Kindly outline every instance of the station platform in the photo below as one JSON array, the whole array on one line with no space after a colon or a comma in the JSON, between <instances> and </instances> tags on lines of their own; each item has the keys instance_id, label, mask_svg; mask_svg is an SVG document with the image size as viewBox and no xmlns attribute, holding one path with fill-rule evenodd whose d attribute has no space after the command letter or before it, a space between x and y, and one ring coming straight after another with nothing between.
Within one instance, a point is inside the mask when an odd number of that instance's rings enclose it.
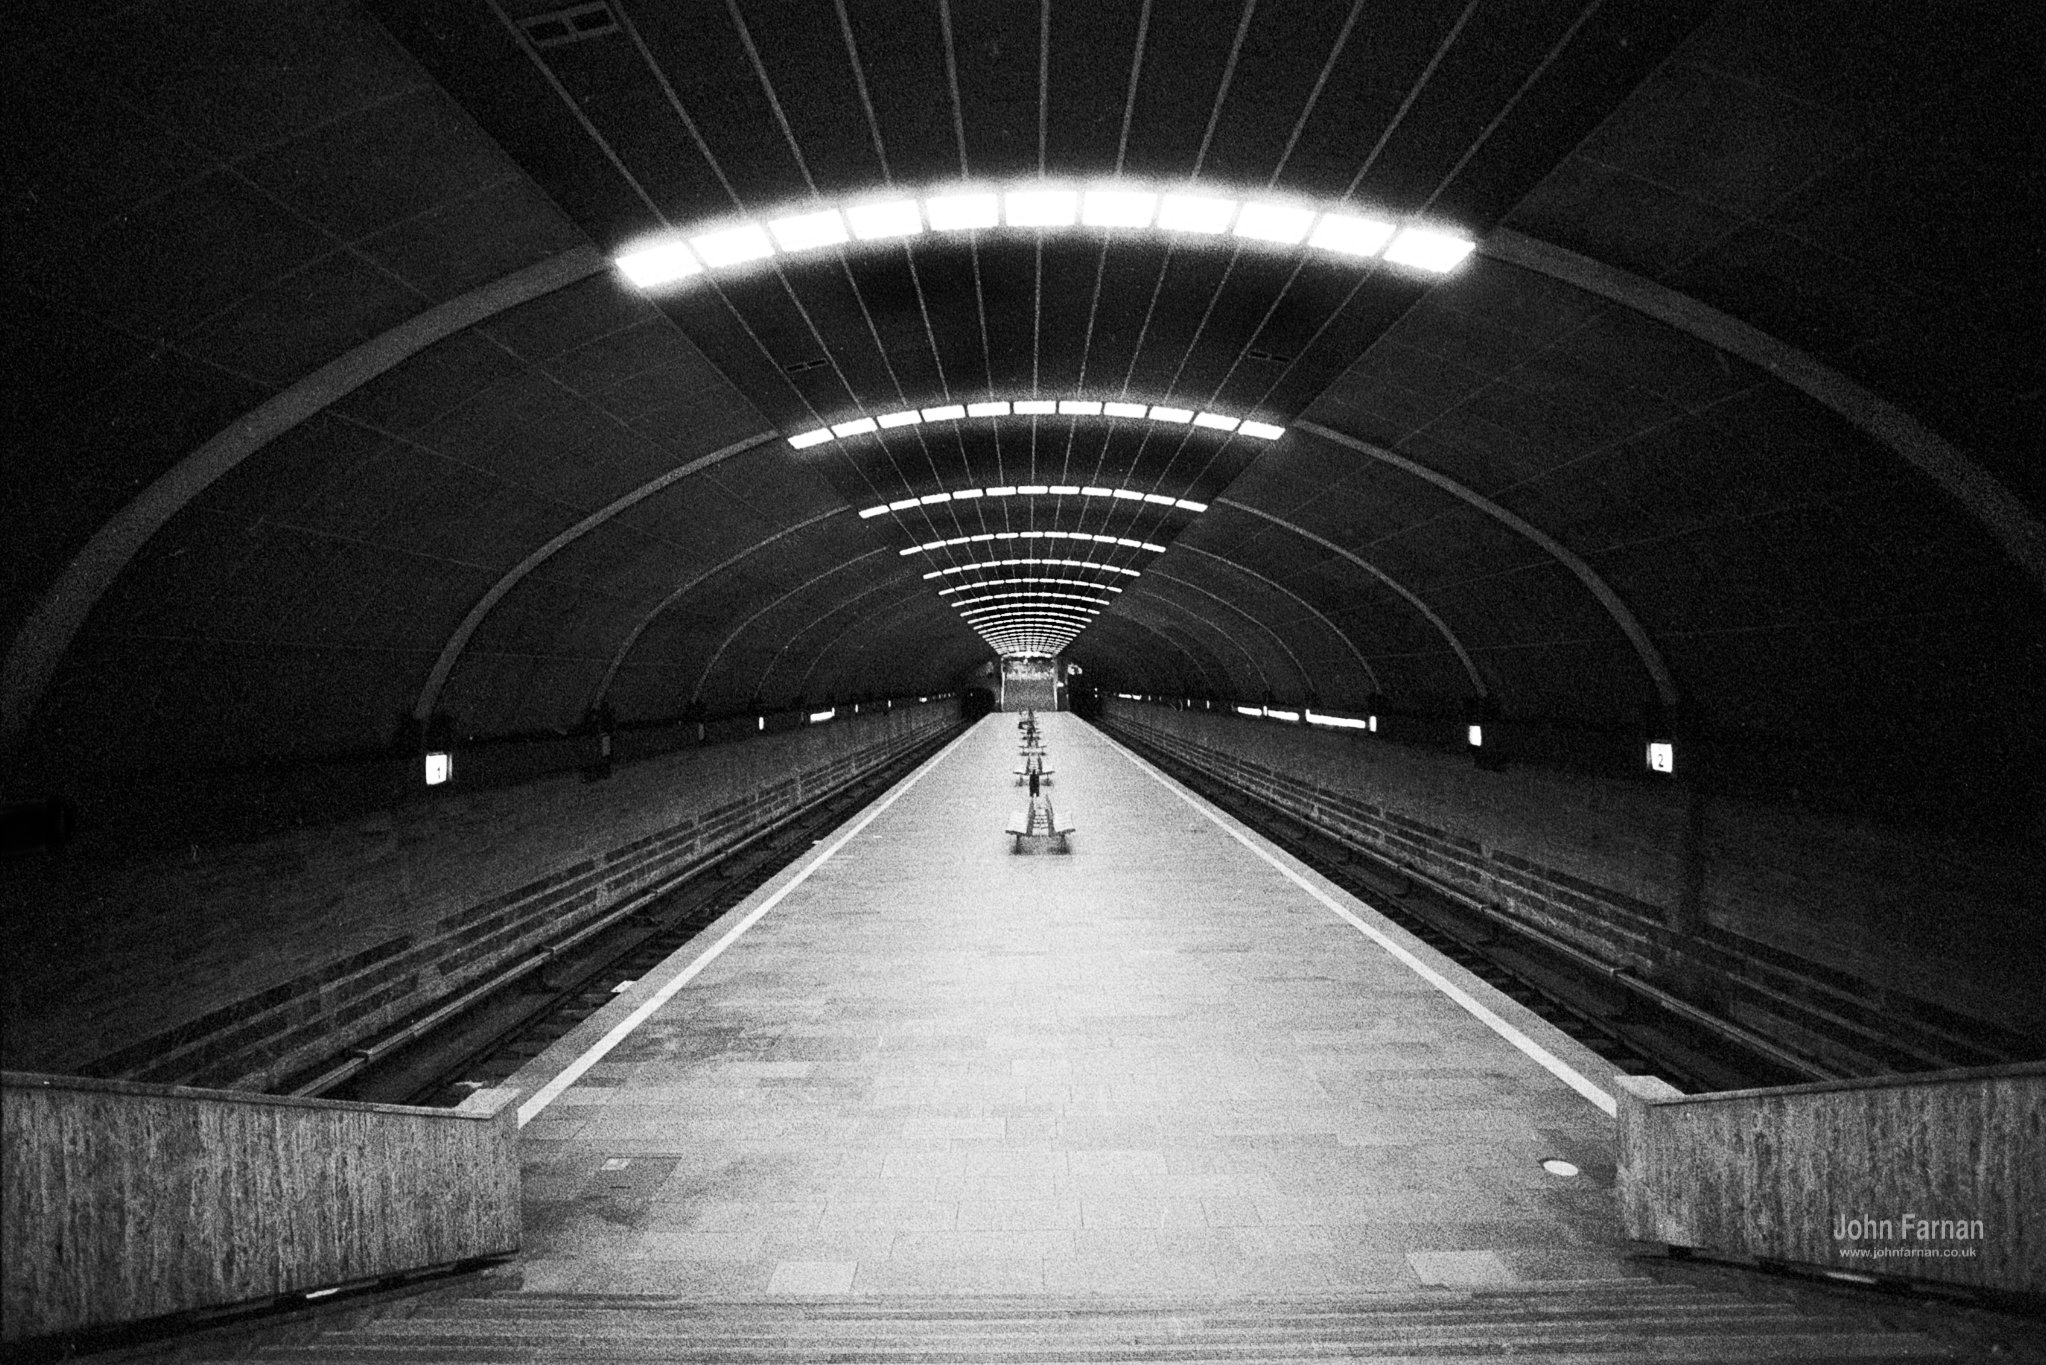
<instances>
[{"instance_id":1,"label":"station platform","mask_svg":"<svg viewBox=\"0 0 2046 1365\"><path fill-rule=\"evenodd\" d=\"M1626 1276L1612 1198L1611 1067L1068 714L1038 717L1059 774L1053 797L1078 823L1067 856L1014 856L1002 828L1017 806L1015 715L993 714L512 1079L525 1093L526 1290L746 1299L769 1295L1245 1295L1528 1283ZM1574 1163L1576 1177L1545 1171L1545 1157Z\"/></svg>"}]
</instances>

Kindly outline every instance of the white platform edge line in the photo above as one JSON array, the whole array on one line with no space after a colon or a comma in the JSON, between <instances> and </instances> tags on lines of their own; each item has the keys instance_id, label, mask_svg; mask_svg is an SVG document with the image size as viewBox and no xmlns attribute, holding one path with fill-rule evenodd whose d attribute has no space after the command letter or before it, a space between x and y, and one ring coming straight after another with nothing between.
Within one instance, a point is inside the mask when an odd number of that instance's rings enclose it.
<instances>
[{"instance_id":1,"label":"white platform edge line","mask_svg":"<svg viewBox=\"0 0 2046 1365\"><path fill-rule=\"evenodd\" d=\"M750 928L862 831L970 736L978 726L971 726L906 778L827 847L671 979L640 1004L517 1108L518 1127L524 1128L553 1101L657 1011Z\"/></svg>"},{"instance_id":2,"label":"white platform edge line","mask_svg":"<svg viewBox=\"0 0 2046 1365\"><path fill-rule=\"evenodd\" d=\"M1613 1096L1396 942L1359 918L1235 827L1205 803L1124 746L1115 743L1116 750L1169 791L1326 907L1524 1054L1609 1116L1616 1116L1617 1104Z\"/></svg>"}]
</instances>

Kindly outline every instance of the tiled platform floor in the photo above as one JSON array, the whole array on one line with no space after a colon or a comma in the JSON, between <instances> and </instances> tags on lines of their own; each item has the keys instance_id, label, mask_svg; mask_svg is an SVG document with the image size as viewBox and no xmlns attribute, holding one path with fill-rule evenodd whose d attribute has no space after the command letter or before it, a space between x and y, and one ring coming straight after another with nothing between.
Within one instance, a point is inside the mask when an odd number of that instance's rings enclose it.
<instances>
[{"instance_id":1,"label":"tiled platform floor","mask_svg":"<svg viewBox=\"0 0 2046 1365\"><path fill-rule=\"evenodd\" d=\"M1575 1277L1615 1272L1610 1120L1153 779L1100 733L1064 714L1044 717L1057 798L1079 825L1070 857L1012 857L1001 828L1016 806L1014 716L993 715L525 1129L528 1288L729 1296L867 1293L1258 1293ZM1585 1168L1575 1180L1546 1175L1538 1162L1558 1154Z\"/></svg>"}]
</instances>

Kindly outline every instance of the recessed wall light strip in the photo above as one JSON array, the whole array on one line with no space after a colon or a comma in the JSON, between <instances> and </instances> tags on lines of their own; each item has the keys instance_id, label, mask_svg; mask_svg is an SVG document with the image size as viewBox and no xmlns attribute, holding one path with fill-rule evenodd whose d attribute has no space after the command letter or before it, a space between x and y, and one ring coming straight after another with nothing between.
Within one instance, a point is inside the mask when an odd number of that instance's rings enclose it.
<instances>
[{"instance_id":1,"label":"recessed wall light strip","mask_svg":"<svg viewBox=\"0 0 2046 1365\"><path fill-rule=\"evenodd\" d=\"M1088 485L1006 485L986 488L970 487L906 498L861 509L859 517L869 519L894 511L906 511L921 506L1016 496L1071 496L1106 499L1168 507L1197 513L1206 512L1208 504L1192 500L1128 489Z\"/></svg>"},{"instance_id":2,"label":"recessed wall light strip","mask_svg":"<svg viewBox=\"0 0 2046 1365\"><path fill-rule=\"evenodd\" d=\"M1078 184L1032 180L1005 185L941 184L918 191L880 190L750 219L720 219L637 241L614 257L614 265L629 283L647 291L678 285L708 272L722 272L779 256L876 248L925 236L993 232L1155 234L1165 239L1206 238L1260 250L1289 250L1358 262L1380 260L1424 274L1441 275L1455 269L1476 245L1459 231L1391 214L1361 213L1273 196L1213 193L1190 186L1168 191L1136 181L1108 180Z\"/></svg>"},{"instance_id":3,"label":"recessed wall light strip","mask_svg":"<svg viewBox=\"0 0 2046 1365\"><path fill-rule=\"evenodd\" d=\"M1140 420L1238 435L1273 442L1287 433L1284 426L1170 404L1152 404L1076 398L1017 398L906 409L869 416L863 415L788 436L788 442L794 449L808 449L830 441L859 437L893 429L932 423L1015 417L1057 417L1081 420ZM1011 488L1009 492L1044 492L1083 493L1076 487L1039 488ZM1085 496L1124 496L1130 490L1112 490ZM987 490L986 496L1004 496L1001 492Z\"/></svg>"}]
</instances>

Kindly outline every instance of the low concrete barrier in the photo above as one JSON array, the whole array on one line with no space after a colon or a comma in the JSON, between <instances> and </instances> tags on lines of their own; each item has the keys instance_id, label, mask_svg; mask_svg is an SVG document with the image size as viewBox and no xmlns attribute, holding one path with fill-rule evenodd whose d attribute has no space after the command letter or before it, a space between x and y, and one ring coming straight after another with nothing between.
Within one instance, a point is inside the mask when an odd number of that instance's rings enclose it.
<instances>
[{"instance_id":1,"label":"low concrete barrier","mask_svg":"<svg viewBox=\"0 0 2046 1365\"><path fill-rule=\"evenodd\" d=\"M1618 1192L1626 1235L1637 1240L1888 1279L1910 1279L2024 1294L2046 1293L2046 1062L1686 1096L1653 1077L1617 1077L1620 1148Z\"/></svg>"},{"instance_id":2,"label":"low concrete barrier","mask_svg":"<svg viewBox=\"0 0 2046 1365\"><path fill-rule=\"evenodd\" d=\"M520 1241L520 1184L510 1093L482 1092L458 1110L423 1109L6 1072L0 1081L0 1339L11 1341L95 1330L183 1312L258 1300L517 1251Z\"/></svg>"}]
</instances>

